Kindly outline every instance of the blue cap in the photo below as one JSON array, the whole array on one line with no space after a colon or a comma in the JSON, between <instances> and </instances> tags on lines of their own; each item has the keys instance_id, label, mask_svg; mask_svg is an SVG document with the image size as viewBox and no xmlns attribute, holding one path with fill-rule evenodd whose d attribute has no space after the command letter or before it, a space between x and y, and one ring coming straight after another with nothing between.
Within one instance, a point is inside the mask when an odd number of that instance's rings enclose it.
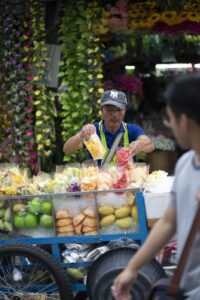
<instances>
[{"instance_id":1,"label":"blue cap","mask_svg":"<svg viewBox=\"0 0 200 300\"><path fill-rule=\"evenodd\" d=\"M117 107L121 109L125 109L127 106L128 105L126 96L124 92L116 90L112 89L114 90L108 90L103 93L101 99L101 107L107 105L112 105Z\"/></svg>"}]
</instances>

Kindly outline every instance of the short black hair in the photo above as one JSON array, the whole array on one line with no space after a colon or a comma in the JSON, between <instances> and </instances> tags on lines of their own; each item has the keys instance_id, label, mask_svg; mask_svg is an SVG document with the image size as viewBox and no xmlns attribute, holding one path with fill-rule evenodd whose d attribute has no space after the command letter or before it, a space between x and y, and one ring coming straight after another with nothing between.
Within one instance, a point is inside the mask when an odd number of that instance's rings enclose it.
<instances>
[{"instance_id":1,"label":"short black hair","mask_svg":"<svg viewBox=\"0 0 200 300\"><path fill-rule=\"evenodd\" d=\"M164 96L167 104L173 112L177 118L183 113L195 121L200 124L200 73L192 73L186 74L178 77L169 84L164 92Z\"/></svg>"}]
</instances>

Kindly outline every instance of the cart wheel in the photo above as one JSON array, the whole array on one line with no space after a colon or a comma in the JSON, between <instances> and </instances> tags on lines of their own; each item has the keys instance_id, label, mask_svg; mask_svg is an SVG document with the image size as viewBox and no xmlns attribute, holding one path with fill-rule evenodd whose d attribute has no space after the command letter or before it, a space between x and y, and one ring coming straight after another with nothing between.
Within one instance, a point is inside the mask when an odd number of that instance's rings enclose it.
<instances>
[{"instance_id":1,"label":"cart wheel","mask_svg":"<svg viewBox=\"0 0 200 300\"><path fill-rule=\"evenodd\" d=\"M50 299L73 300L73 295L70 286L70 282L65 271L49 253L36 246L25 244L16 244L6 244L0 247L0 297L5 296L7 300L13 299L17 300L24 299L22 300L36 299L34 300L43 299L45 300Z\"/></svg>"}]
</instances>

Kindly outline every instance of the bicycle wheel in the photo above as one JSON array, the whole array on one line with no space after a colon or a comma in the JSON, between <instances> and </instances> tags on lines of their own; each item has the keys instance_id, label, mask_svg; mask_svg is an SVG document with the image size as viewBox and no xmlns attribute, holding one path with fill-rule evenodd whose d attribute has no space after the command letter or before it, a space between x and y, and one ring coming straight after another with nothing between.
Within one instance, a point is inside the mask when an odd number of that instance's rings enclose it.
<instances>
[{"instance_id":1,"label":"bicycle wheel","mask_svg":"<svg viewBox=\"0 0 200 300\"><path fill-rule=\"evenodd\" d=\"M36 246L25 244L10 244L12 243L0 246L0 300L6 299L7 300L57 300L59 299L64 300L73 300L73 295L70 286L69 280L65 271L49 253Z\"/></svg>"}]
</instances>

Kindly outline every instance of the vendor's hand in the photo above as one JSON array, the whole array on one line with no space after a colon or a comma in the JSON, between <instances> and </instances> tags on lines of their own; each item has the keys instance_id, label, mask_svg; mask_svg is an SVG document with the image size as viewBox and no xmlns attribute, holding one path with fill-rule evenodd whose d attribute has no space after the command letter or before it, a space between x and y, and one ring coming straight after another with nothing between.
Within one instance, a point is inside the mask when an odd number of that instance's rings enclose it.
<instances>
[{"instance_id":1,"label":"vendor's hand","mask_svg":"<svg viewBox=\"0 0 200 300\"><path fill-rule=\"evenodd\" d=\"M141 144L139 140L137 140L130 143L130 151L132 156L134 156L139 153L141 152Z\"/></svg>"},{"instance_id":2,"label":"vendor's hand","mask_svg":"<svg viewBox=\"0 0 200 300\"><path fill-rule=\"evenodd\" d=\"M112 288L111 286L112 294L115 300L131 300L130 290L131 290L133 284L137 277L137 272L127 268L117 276L113 283L113 284Z\"/></svg>"},{"instance_id":3,"label":"vendor's hand","mask_svg":"<svg viewBox=\"0 0 200 300\"><path fill-rule=\"evenodd\" d=\"M82 129L79 134L81 139L84 140L82 139L86 139L90 138L91 135L95 133L96 133L96 127L92 124L87 124L83 126Z\"/></svg>"}]
</instances>

